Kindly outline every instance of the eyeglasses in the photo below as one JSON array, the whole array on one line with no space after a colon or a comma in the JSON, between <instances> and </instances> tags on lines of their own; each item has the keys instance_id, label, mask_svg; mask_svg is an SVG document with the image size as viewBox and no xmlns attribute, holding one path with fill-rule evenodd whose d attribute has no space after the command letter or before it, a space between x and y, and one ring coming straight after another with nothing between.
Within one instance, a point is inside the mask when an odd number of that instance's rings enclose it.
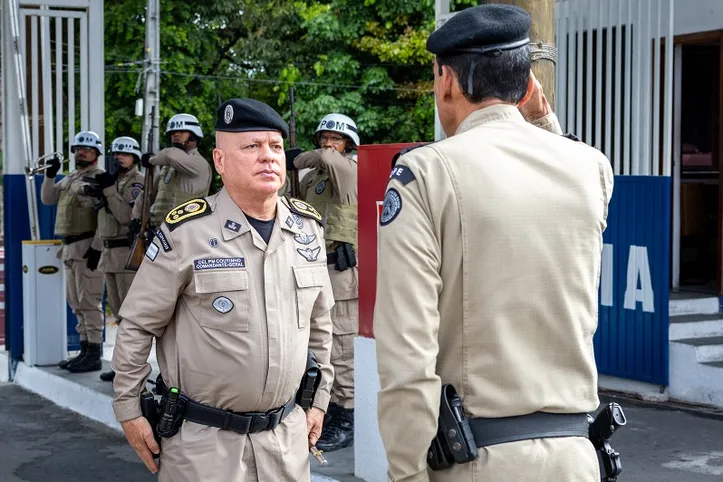
<instances>
[{"instance_id":1,"label":"eyeglasses","mask_svg":"<svg viewBox=\"0 0 723 482\"><path fill-rule=\"evenodd\" d=\"M329 141L335 144L338 144L344 141L344 137L324 134L323 133L320 137L321 142Z\"/></svg>"}]
</instances>

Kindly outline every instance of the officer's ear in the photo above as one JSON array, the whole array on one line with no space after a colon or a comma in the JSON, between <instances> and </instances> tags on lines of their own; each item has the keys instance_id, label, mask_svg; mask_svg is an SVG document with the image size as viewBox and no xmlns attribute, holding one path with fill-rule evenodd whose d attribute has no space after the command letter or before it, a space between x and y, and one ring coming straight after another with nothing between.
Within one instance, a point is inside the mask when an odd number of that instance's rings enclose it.
<instances>
[{"instance_id":1,"label":"officer's ear","mask_svg":"<svg viewBox=\"0 0 723 482\"><path fill-rule=\"evenodd\" d=\"M217 172L222 176L224 172L225 162L225 154L222 150L218 148L213 148L212 155L215 167Z\"/></svg>"},{"instance_id":2,"label":"officer's ear","mask_svg":"<svg viewBox=\"0 0 723 482\"><path fill-rule=\"evenodd\" d=\"M436 59L435 62L437 69L437 77L435 81L438 85L438 90L437 94L443 98L448 98L452 96L454 86L458 84L457 81L456 75L450 66L440 64Z\"/></svg>"}]
</instances>

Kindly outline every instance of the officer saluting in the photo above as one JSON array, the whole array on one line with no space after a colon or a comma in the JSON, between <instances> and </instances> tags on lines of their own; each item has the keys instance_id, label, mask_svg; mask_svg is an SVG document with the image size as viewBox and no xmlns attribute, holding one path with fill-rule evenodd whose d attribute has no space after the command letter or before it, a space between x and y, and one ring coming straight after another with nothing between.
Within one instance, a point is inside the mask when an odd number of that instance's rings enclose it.
<instances>
[{"instance_id":1,"label":"officer saluting","mask_svg":"<svg viewBox=\"0 0 723 482\"><path fill-rule=\"evenodd\" d=\"M613 175L608 159L594 148L545 130L559 130L553 113L536 119L535 125L526 122L517 105L536 84L530 73L529 35L530 17L523 9L506 5L484 5L459 12L428 39L427 47L434 55L434 89L440 120L448 139L412 150L400 157L389 179L380 222L378 276L374 324L381 390L379 396L379 425L388 460L390 481L600 481L596 452L587 437L587 413L598 408L597 374L592 344L597 324L597 288L608 203L612 195ZM430 442L438 435L439 414L444 414L440 435L457 459L447 460ZM469 419L472 442L467 452L462 430L450 430L462 415ZM455 389L464 408L454 414Z\"/></svg>"},{"instance_id":2,"label":"officer saluting","mask_svg":"<svg viewBox=\"0 0 723 482\"><path fill-rule=\"evenodd\" d=\"M164 383L195 402L184 410L178 433L162 440L160 481L187 482L237 482L249 480L310 480L309 447L319 438L333 375L330 360L332 326L330 316L333 297L324 254L325 242L319 213L302 201L276 197L285 177L284 139L288 134L288 126L270 106L251 99L231 99L219 108L213 159L225 187L214 196L189 200L169 212L149 248L120 313L123 319L118 332L112 365L116 373L114 411L132 445L152 472L157 470L150 451L158 451L148 421L141 416L139 398L151 369L147 361L153 337L157 337L157 352ZM306 366L308 349L313 351L321 368L322 378L311 409L306 413L293 402Z\"/></svg>"}]
</instances>

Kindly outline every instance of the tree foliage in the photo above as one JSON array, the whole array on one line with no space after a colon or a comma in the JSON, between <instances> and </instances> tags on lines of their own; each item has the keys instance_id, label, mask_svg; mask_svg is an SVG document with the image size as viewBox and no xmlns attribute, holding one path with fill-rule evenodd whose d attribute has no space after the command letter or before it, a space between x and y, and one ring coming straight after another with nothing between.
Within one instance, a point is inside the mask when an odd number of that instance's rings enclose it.
<instances>
[{"instance_id":1,"label":"tree foliage","mask_svg":"<svg viewBox=\"0 0 723 482\"><path fill-rule=\"evenodd\" d=\"M288 89L294 86L298 146L311 149L311 137L319 121L326 113L337 112L350 116L357 122L361 139L365 144L432 140L434 131L434 98L432 92L432 55L425 50L426 39L434 28L434 0L269 0L265 2L250 0L219 0L212 2L161 2L161 130L173 113L187 112L198 116L206 137L200 148L209 159L216 111L220 102L231 97L252 97L270 104L288 120L290 111ZM145 26L145 0L119 0L105 3L106 96L107 138L129 134L140 138L142 120L134 116L135 100L143 96L143 69ZM473 0L457 0L453 8L478 3Z\"/></svg>"}]
</instances>

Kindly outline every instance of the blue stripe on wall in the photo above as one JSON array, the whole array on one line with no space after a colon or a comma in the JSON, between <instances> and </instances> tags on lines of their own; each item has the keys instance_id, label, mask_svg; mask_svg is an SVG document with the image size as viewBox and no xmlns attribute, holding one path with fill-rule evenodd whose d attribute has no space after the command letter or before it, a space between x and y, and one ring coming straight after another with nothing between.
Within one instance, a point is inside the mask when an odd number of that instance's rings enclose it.
<instances>
[{"instance_id":1,"label":"blue stripe on wall","mask_svg":"<svg viewBox=\"0 0 723 482\"><path fill-rule=\"evenodd\" d=\"M599 373L663 385L668 385L669 365L668 351L669 307L670 237L671 203L670 195L671 183L670 177L654 176L616 176L614 192L609 208L608 225L603 237L606 244L612 245L613 253L612 260L613 274L611 287L613 296L612 306L599 306L599 326L594 338L596 359ZM634 276L633 282L628 286L629 263L633 267L642 265L641 247L646 249L653 298L652 309L646 309L640 301L625 307L625 291L642 287L642 276ZM637 256L631 255L631 246L639 247L632 250ZM601 292L605 288L601 279Z\"/></svg>"},{"instance_id":2,"label":"blue stripe on wall","mask_svg":"<svg viewBox=\"0 0 723 482\"><path fill-rule=\"evenodd\" d=\"M21 174L3 176L4 190L3 196L4 200L5 295L5 328L8 350L13 360L21 360L23 353L23 306L22 283L22 241L30 239L30 231L26 192L26 177ZM43 178L41 175L35 177L35 184L38 202L38 226L41 239L55 239L53 235L56 211L56 206L44 206L40 201L40 190ZM67 310L68 346L70 350L79 350L79 337L75 329L77 320L68 305Z\"/></svg>"}]
</instances>

